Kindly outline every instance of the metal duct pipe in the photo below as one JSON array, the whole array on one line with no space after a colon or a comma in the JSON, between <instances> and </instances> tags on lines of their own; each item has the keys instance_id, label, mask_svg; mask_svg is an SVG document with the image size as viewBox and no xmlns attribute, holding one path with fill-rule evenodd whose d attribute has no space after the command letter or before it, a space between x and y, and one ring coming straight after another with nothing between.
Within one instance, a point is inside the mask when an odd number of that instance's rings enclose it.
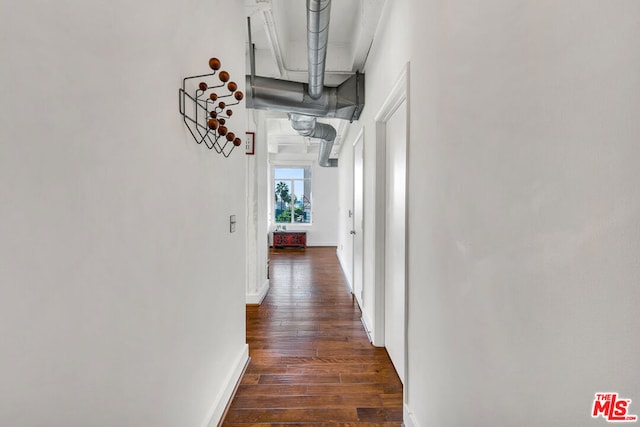
<instances>
[{"instance_id":1,"label":"metal duct pipe","mask_svg":"<svg viewBox=\"0 0 640 427\"><path fill-rule=\"evenodd\" d=\"M323 92L324 84L325 65L328 41L328 33L329 29L331 0L307 0L307 46L308 60L309 96L314 99L320 98Z\"/></svg>"},{"instance_id":2,"label":"metal duct pipe","mask_svg":"<svg viewBox=\"0 0 640 427\"><path fill-rule=\"evenodd\" d=\"M321 97L313 100L307 93L307 85L303 83L256 76L251 83L251 76L246 76L246 108L278 111L320 117L333 117L351 121L358 119L364 106L364 74L357 73L337 87L325 87Z\"/></svg>"},{"instance_id":3,"label":"metal duct pipe","mask_svg":"<svg viewBox=\"0 0 640 427\"><path fill-rule=\"evenodd\" d=\"M329 158L337 133L335 129L330 125L323 123L317 123L315 128L314 137L321 138L318 159L318 165L324 167L338 167L338 159L331 159Z\"/></svg>"},{"instance_id":4,"label":"metal duct pipe","mask_svg":"<svg viewBox=\"0 0 640 427\"><path fill-rule=\"evenodd\" d=\"M252 75L247 77L247 93L246 104L247 108L288 112L293 126L302 136L321 139L318 162L321 167L337 167L338 160L329 158L337 133L331 125L316 122L316 117L333 117L352 121L358 119L364 106L364 76L358 72L337 87L324 88L324 80L331 0L307 0L307 32L309 83L306 84L255 76L253 70L255 59L251 57Z\"/></svg>"},{"instance_id":5,"label":"metal duct pipe","mask_svg":"<svg viewBox=\"0 0 640 427\"><path fill-rule=\"evenodd\" d=\"M289 118L291 121L292 128L297 131L301 135L307 137L312 137L317 123L315 117L299 114L289 114Z\"/></svg>"},{"instance_id":6,"label":"metal duct pipe","mask_svg":"<svg viewBox=\"0 0 640 427\"><path fill-rule=\"evenodd\" d=\"M319 166L326 167L338 167L338 159L329 159L332 147L336 138L337 134L336 130L331 125L317 122L315 117L299 114L290 114L289 117L292 124L292 128L300 133L300 135L312 138L316 138L321 139L318 160Z\"/></svg>"}]
</instances>

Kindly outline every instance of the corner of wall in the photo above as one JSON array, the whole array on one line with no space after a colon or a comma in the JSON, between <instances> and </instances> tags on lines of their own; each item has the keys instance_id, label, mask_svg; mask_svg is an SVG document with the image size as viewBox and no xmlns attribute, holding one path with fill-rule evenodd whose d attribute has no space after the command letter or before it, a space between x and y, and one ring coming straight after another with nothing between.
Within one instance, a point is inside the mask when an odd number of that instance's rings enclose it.
<instances>
[{"instance_id":1,"label":"corner of wall","mask_svg":"<svg viewBox=\"0 0 640 427\"><path fill-rule=\"evenodd\" d=\"M372 335L372 329L370 325L372 324L372 323L366 312L363 309L362 312L361 320L366 333L369 340L374 346L379 346L374 343Z\"/></svg>"},{"instance_id":2,"label":"corner of wall","mask_svg":"<svg viewBox=\"0 0 640 427\"><path fill-rule=\"evenodd\" d=\"M248 344L245 344L235 362L229 374L225 379L224 385L216 397L212 406L211 415L203 425L203 427L217 427L225 413L227 407L234 395L237 385L240 381L245 368L249 361L249 351Z\"/></svg>"},{"instance_id":3,"label":"corner of wall","mask_svg":"<svg viewBox=\"0 0 640 427\"><path fill-rule=\"evenodd\" d=\"M270 286L269 279L266 279L263 283L255 293L248 293L246 296L246 304L251 305L260 305L266 296Z\"/></svg>"},{"instance_id":4,"label":"corner of wall","mask_svg":"<svg viewBox=\"0 0 640 427\"><path fill-rule=\"evenodd\" d=\"M419 427L419 425L416 419L415 418L413 413L410 409L407 403L403 403L403 423L405 427Z\"/></svg>"},{"instance_id":5,"label":"corner of wall","mask_svg":"<svg viewBox=\"0 0 640 427\"><path fill-rule=\"evenodd\" d=\"M345 280L350 291L351 292L353 293L353 286L351 282L352 280L347 273L348 269L346 265L344 259L343 261L344 252L339 250L339 248L336 249L336 254L340 264Z\"/></svg>"}]
</instances>

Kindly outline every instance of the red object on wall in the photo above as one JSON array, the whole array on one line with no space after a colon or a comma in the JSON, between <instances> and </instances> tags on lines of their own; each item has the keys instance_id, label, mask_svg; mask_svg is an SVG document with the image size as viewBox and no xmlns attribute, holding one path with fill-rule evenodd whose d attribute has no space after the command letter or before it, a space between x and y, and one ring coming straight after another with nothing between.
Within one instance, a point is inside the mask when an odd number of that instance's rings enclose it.
<instances>
[{"instance_id":1,"label":"red object on wall","mask_svg":"<svg viewBox=\"0 0 640 427\"><path fill-rule=\"evenodd\" d=\"M253 132L246 132L247 136L245 149L245 153L248 155L254 155L255 153L255 133Z\"/></svg>"}]
</instances>

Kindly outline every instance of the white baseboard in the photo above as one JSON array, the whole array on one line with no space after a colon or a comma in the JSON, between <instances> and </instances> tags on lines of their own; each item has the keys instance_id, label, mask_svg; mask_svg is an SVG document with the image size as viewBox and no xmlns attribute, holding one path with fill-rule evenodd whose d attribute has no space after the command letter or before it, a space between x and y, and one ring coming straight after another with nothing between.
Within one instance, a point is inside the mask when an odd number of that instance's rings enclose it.
<instances>
[{"instance_id":1,"label":"white baseboard","mask_svg":"<svg viewBox=\"0 0 640 427\"><path fill-rule=\"evenodd\" d=\"M315 241L307 241L307 247L335 247L337 246L336 242L327 242L317 241L313 240Z\"/></svg>"},{"instance_id":2,"label":"white baseboard","mask_svg":"<svg viewBox=\"0 0 640 427\"><path fill-rule=\"evenodd\" d=\"M365 313L363 312L362 311L361 321L363 325L368 338L370 343L374 343L373 342L371 334L371 329L368 324Z\"/></svg>"},{"instance_id":3,"label":"white baseboard","mask_svg":"<svg viewBox=\"0 0 640 427\"><path fill-rule=\"evenodd\" d=\"M248 294L246 296L246 304L255 305L260 305L265 297L269 289L269 279L266 279L260 288L256 293Z\"/></svg>"},{"instance_id":4,"label":"white baseboard","mask_svg":"<svg viewBox=\"0 0 640 427\"><path fill-rule=\"evenodd\" d=\"M344 262L342 258L342 252L340 252L337 248L336 250L336 254L344 276L347 283L347 285L350 291L353 292L353 287L351 282L351 278L346 274L346 271Z\"/></svg>"},{"instance_id":5,"label":"white baseboard","mask_svg":"<svg viewBox=\"0 0 640 427\"><path fill-rule=\"evenodd\" d=\"M204 424L204 427L217 427L221 420L221 419L230 400L233 396L236 386L239 382L246 365L249 360L249 348L246 343L225 380L225 383L223 387L216 397L213 405L211 416L207 418L209 421Z\"/></svg>"},{"instance_id":6,"label":"white baseboard","mask_svg":"<svg viewBox=\"0 0 640 427\"><path fill-rule=\"evenodd\" d=\"M403 423L405 427L419 427L417 421L414 416L413 412L411 412L407 404L405 402L403 405Z\"/></svg>"}]
</instances>

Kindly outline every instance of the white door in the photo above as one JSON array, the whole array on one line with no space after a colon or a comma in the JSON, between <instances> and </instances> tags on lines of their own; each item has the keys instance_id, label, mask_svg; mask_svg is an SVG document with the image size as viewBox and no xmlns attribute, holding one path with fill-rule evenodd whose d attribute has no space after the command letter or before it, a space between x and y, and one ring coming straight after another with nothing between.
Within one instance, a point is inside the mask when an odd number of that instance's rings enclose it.
<instances>
[{"instance_id":1,"label":"white door","mask_svg":"<svg viewBox=\"0 0 640 427\"><path fill-rule=\"evenodd\" d=\"M406 102L403 101L398 107L386 123L386 180L385 245L385 345L400 378L404 385L405 379L405 253L406 229L406 135Z\"/></svg>"},{"instance_id":2,"label":"white door","mask_svg":"<svg viewBox=\"0 0 640 427\"><path fill-rule=\"evenodd\" d=\"M363 146L363 136L362 132L354 144L354 155L353 159L354 163L353 171L354 175L353 180L354 184L354 188L353 192L354 196L353 228L352 232L353 238L353 292L360 306L363 307L363 254L364 250L363 231L364 207L364 189Z\"/></svg>"}]
</instances>

